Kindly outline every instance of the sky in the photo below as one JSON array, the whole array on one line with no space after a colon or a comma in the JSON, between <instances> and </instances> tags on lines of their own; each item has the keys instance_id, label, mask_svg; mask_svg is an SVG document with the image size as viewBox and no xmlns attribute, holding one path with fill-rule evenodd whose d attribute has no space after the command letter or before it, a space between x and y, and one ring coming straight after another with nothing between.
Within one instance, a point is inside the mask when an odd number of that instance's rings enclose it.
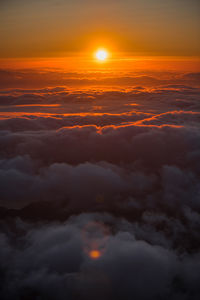
<instances>
[{"instance_id":1,"label":"sky","mask_svg":"<svg viewBox=\"0 0 200 300\"><path fill-rule=\"evenodd\" d=\"M116 1L112 0L103 0L99 1L87 0L76 0L72 1L66 0L0 0L0 37L1 41L0 50L0 58L21 57L59 57L84 53L89 53L98 47L104 46L112 52L123 53L123 55L146 55L199 56L200 52L199 32L200 24L199 14L200 12L200 2L196 0L120 0Z\"/></svg>"}]
</instances>

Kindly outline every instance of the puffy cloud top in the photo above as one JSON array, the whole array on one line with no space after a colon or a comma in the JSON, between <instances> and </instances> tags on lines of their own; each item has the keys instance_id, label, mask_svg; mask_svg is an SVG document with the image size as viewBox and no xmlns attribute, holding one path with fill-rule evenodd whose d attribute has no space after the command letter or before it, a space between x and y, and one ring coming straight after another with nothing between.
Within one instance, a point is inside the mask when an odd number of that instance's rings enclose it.
<instances>
[{"instance_id":1,"label":"puffy cloud top","mask_svg":"<svg viewBox=\"0 0 200 300\"><path fill-rule=\"evenodd\" d=\"M177 78L152 89L137 87L127 90L105 91L96 90L74 91L61 87L26 90L2 90L0 97L0 284L1 298L6 300L37 299L131 299L147 300L152 299L199 299L200 261L200 173L199 88L193 84L186 86ZM197 75L188 74L178 78L184 82L186 77L194 83Z\"/></svg>"}]
</instances>

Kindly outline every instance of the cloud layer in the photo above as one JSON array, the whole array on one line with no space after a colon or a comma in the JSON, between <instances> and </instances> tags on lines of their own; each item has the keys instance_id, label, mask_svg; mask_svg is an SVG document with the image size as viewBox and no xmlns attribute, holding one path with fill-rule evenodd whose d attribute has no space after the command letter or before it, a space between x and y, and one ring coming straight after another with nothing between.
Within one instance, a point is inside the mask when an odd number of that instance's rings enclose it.
<instances>
[{"instance_id":1,"label":"cloud layer","mask_svg":"<svg viewBox=\"0 0 200 300\"><path fill-rule=\"evenodd\" d=\"M0 288L1 298L6 300L19 299L141 299L166 299L183 300L199 299L200 261L200 134L199 128L200 120L199 88L193 84L189 84L199 74L184 74L188 81L188 85L172 80L155 88L134 86L128 89L105 91L100 89L80 90L70 90L65 87L30 89L2 90L0 94L0 276Z\"/></svg>"},{"instance_id":2,"label":"cloud layer","mask_svg":"<svg viewBox=\"0 0 200 300\"><path fill-rule=\"evenodd\" d=\"M180 255L178 250L172 249L170 245L172 237L165 237L162 232L157 230L152 225L165 217L159 216L148 216L150 222L140 227L137 223L132 224L126 221L117 219L107 214L82 214L77 217L73 217L67 223L35 226L29 225L18 221L15 225L17 230L18 243L13 245L3 232L1 236L1 246L0 251L2 274L6 275L1 283L1 293L4 299L34 299L38 297L45 299L126 299L157 299L166 297L172 299L198 299L199 293L199 275L200 257L198 253ZM92 260L84 249L92 249L92 243L100 237L93 234L91 240L91 233L86 232L89 236L86 241L83 234L88 230L88 224L90 224L90 229L96 226L106 226L105 232L114 231L103 238L103 245L100 250L100 257ZM7 236L13 235L6 227ZM175 221L171 220L174 226L179 226ZM145 234L149 240L145 242ZM157 240L161 244L157 246Z\"/></svg>"}]
</instances>

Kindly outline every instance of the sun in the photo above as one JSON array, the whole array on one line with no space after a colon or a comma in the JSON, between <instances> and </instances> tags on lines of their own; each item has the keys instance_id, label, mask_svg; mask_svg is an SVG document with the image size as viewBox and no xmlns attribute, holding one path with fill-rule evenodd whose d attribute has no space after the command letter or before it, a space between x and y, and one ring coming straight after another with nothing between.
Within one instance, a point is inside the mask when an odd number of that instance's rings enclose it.
<instances>
[{"instance_id":1,"label":"sun","mask_svg":"<svg viewBox=\"0 0 200 300\"><path fill-rule=\"evenodd\" d=\"M95 55L97 60L101 61L105 61L108 57L108 52L107 51L103 49L100 49L96 51Z\"/></svg>"}]
</instances>

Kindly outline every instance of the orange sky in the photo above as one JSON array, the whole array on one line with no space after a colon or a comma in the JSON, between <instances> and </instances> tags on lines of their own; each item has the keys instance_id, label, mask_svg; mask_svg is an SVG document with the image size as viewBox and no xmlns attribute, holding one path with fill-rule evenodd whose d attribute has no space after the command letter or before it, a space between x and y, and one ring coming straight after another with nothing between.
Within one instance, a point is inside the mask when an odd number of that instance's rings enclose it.
<instances>
[{"instance_id":1,"label":"orange sky","mask_svg":"<svg viewBox=\"0 0 200 300\"><path fill-rule=\"evenodd\" d=\"M97 61L92 52L90 54L82 56L78 55L70 56L62 58L61 57L47 58L20 58L0 59L1 68L8 69L34 69L58 71L68 71L75 72L73 71L84 72L113 72L116 74L122 72L126 73L130 71L136 72L137 71L146 71L150 70L159 71L190 72L199 72L200 68L200 59L197 57L186 57L158 56L160 57L152 56L148 56L144 57L140 56L124 56L127 55L123 53L115 55L115 54L109 56L108 60L102 63Z\"/></svg>"},{"instance_id":2,"label":"orange sky","mask_svg":"<svg viewBox=\"0 0 200 300\"><path fill-rule=\"evenodd\" d=\"M0 3L0 58L21 57L63 57L80 53L91 53L97 48L102 46L107 48L113 53L123 53L127 56L149 56L153 55L160 56L196 56L200 55L200 44L199 40L200 24L200 4L199 0L103 0L99 1L87 0L31 0L27 1L23 0L1 0Z\"/></svg>"}]
</instances>

